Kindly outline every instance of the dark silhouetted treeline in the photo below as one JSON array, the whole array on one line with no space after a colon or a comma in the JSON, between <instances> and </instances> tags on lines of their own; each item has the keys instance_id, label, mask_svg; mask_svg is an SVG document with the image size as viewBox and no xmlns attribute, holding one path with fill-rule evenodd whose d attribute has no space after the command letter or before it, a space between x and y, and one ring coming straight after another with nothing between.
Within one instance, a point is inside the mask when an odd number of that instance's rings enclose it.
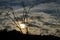
<instances>
[{"instance_id":1,"label":"dark silhouetted treeline","mask_svg":"<svg viewBox=\"0 0 60 40\"><path fill-rule=\"evenodd\" d=\"M6 30L2 30L4 31L0 31L0 40L4 40L2 39L7 40L52 40L56 39L54 40L60 39L59 37L53 36L52 35L48 36L44 36L38 35L40 36L34 35L27 35L29 34L25 35L15 30L7 32Z\"/></svg>"}]
</instances>

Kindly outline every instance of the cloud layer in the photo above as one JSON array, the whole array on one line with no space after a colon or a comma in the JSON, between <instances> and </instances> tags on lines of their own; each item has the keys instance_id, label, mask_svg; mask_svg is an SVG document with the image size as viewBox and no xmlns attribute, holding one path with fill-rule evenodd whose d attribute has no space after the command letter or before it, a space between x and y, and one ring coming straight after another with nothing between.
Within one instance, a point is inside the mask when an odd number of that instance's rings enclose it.
<instances>
[{"instance_id":1,"label":"cloud layer","mask_svg":"<svg viewBox=\"0 0 60 40\"><path fill-rule=\"evenodd\" d=\"M34 6L31 10L30 12L32 13L30 15L35 17L35 16L39 16L39 18L38 19L35 18L36 20L33 21L36 22L36 25L38 25L39 24L39 28L35 27L30 28L33 30L31 33L31 34L37 34L37 35L40 35L40 28L42 32L42 35L47 35L47 34L49 35L53 33L53 36L54 34L58 35L58 37L60 32L57 32L57 28L59 30L60 29L59 26L58 27L57 26L56 27L51 25L54 25L54 23L56 23L56 22L59 23L58 21L60 20L60 18L59 18L59 20L58 19L57 20L55 18L57 18L57 13L59 17L60 17L60 0L23 0L26 6L26 9L29 9L27 7L30 6L30 3L32 3ZM21 7L21 2L22 0L0 0L0 8L1 6L5 6L8 7L9 6L9 7L13 7L14 8L15 15L16 17L20 17L21 14L23 13L23 8ZM11 31L11 30L20 30L19 29L15 27L16 25L12 22L12 20L10 20L7 16L4 16L5 15L5 12L2 13L2 14L0 15L0 30L7 29L8 31ZM11 15L10 16L13 18L13 15L10 13ZM40 17L42 17L41 19ZM47 31L48 33L46 33ZM31 31L31 30L28 30ZM38 20L40 20L38 21ZM49 24L49 23L51 23ZM45 29L47 29L45 30ZM46 30L48 30L46 31ZM36 31L34 32L34 31ZM37 33L37 32L39 32ZM0 11L1 11L1 10ZM3 10L2 10L3 11ZM58 10L58 11L57 11ZM1 12L0 12L1 13ZM48 24L48 25L47 24ZM51 26L52 26L52 27ZM57 33L56 32L57 32Z\"/></svg>"},{"instance_id":2,"label":"cloud layer","mask_svg":"<svg viewBox=\"0 0 60 40\"><path fill-rule=\"evenodd\" d=\"M34 3L32 4L37 5L43 3L47 3L54 2L60 4L60 0L0 0L0 6L20 6L22 1L25 1L23 2L27 5L29 5L29 3Z\"/></svg>"}]
</instances>

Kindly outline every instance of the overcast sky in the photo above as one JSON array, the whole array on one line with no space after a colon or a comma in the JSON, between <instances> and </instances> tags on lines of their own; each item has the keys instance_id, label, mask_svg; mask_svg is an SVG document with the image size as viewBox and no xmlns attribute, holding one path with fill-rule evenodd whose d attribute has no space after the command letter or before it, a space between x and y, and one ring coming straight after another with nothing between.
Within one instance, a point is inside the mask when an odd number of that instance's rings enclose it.
<instances>
[{"instance_id":1,"label":"overcast sky","mask_svg":"<svg viewBox=\"0 0 60 40\"><path fill-rule=\"evenodd\" d=\"M51 13L56 13L56 10L58 10L60 11L60 0L4 0L0 0L0 7L5 6L14 7L12 8L18 9L22 7L21 5L22 3L21 2L23 1L26 6L30 6L30 4L34 5L34 6L33 9L32 7L33 11L38 12L42 11L43 12L53 14ZM58 13L60 14L60 12ZM58 8L59 9L57 9L57 8Z\"/></svg>"},{"instance_id":2,"label":"overcast sky","mask_svg":"<svg viewBox=\"0 0 60 40\"><path fill-rule=\"evenodd\" d=\"M31 12L35 12L35 13L38 13L39 12L39 14L42 14L45 15L44 17L46 17L47 19L50 20L49 16L51 14L51 15L55 15L56 14L56 10L59 17L60 16L60 0L0 0L0 7L5 6L5 7L12 7L16 9L15 11L19 12L22 11L22 6L21 5L22 3L21 3L23 1L27 8L28 6L30 6L31 4L35 6L32 9ZM3 23L4 23L7 25L10 21L8 19L4 19L2 16L0 17L0 26L1 27L0 30L4 29L5 27L2 27L3 26ZM10 29L13 29L12 27L11 28L7 26L6 29L10 30ZM19 14L17 14L17 17ZM44 21L46 20L45 18ZM6 21L4 22L4 20ZM11 26L11 25L8 25ZM2 26L1 25L2 24ZM1 11L1 10L0 10ZM58 10L58 11L57 10ZM5 13L4 14L5 14ZM49 14L49 15L48 15ZM55 17L55 16L54 16ZM54 20L53 20L54 21ZM7 24L6 24L7 23Z\"/></svg>"},{"instance_id":3,"label":"overcast sky","mask_svg":"<svg viewBox=\"0 0 60 40\"><path fill-rule=\"evenodd\" d=\"M5 5L10 6L18 6L22 3L20 2L23 1L28 5L30 3L34 3L34 5L38 4L47 3L54 2L58 4L60 4L60 0L0 0L0 6L4 6L2 5L7 6Z\"/></svg>"}]
</instances>

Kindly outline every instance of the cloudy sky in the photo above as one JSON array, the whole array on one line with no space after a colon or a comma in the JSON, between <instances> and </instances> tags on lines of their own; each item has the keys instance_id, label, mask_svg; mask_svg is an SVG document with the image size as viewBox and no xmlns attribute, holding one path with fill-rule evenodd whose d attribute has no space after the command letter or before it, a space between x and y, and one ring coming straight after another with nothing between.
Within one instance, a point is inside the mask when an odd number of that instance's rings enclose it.
<instances>
[{"instance_id":1,"label":"cloudy sky","mask_svg":"<svg viewBox=\"0 0 60 40\"><path fill-rule=\"evenodd\" d=\"M10 5L10 3L14 4L14 3L18 4L22 1L27 2L34 2L36 4L47 3L51 2L60 3L60 0L0 0L1 3L9 3Z\"/></svg>"},{"instance_id":2,"label":"cloudy sky","mask_svg":"<svg viewBox=\"0 0 60 40\"><path fill-rule=\"evenodd\" d=\"M36 10L33 11L39 11L37 12L41 11L49 13L55 12L55 11L57 7L59 11L60 9L60 0L4 0L0 0L0 7L5 6L14 7L16 9L20 8L21 6L22 8L21 4L22 6L22 1L23 1L26 6L31 6L31 4L34 5L34 6Z\"/></svg>"},{"instance_id":3,"label":"cloudy sky","mask_svg":"<svg viewBox=\"0 0 60 40\"><path fill-rule=\"evenodd\" d=\"M31 4L32 2L35 6L36 5L47 3L53 3L51 2L58 4L60 4L60 0L0 0L0 6L20 6L22 1L24 1L26 5L29 5L29 2Z\"/></svg>"},{"instance_id":4,"label":"cloudy sky","mask_svg":"<svg viewBox=\"0 0 60 40\"><path fill-rule=\"evenodd\" d=\"M57 16L58 13L58 16L60 16L60 0L0 0L0 9L1 7L13 7L14 9L16 9L17 12L22 11L22 9L21 8L23 7L21 5L22 5L22 1L24 2L25 5L26 5L26 7L30 7L32 4L34 7L32 8L32 10L31 10L32 12L42 12L47 14L50 14L54 16ZM56 14L57 13L57 14Z\"/></svg>"},{"instance_id":5,"label":"cloudy sky","mask_svg":"<svg viewBox=\"0 0 60 40\"><path fill-rule=\"evenodd\" d=\"M26 5L26 7L30 7L32 4L34 7L31 9L31 12L34 12L34 13L44 14L42 16L47 19L44 19L44 22L45 20L50 20L51 15L52 15L57 17L57 13L60 18L60 0L0 0L0 9L1 7L13 7L15 9L16 12L19 12L22 11L22 6L21 5L22 5L22 1L24 2L25 5ZM9 21L9 19L6 18L4 19L3 16L0 16L0 30L5 28L9 30L13 29L14 27L10 28L7 26L7 27L2 27L1 24L4 25L3 23L5 23L6 25L8 25L8 23L10 23L11 20ZM18 16L19 14L16 14ZM53 17L52 20L53 20ZM49 14L51 14L49 15ZM4 21L6 21L4 22ZM5 23L5 22L7 22ZM1 10L0 10L1 11ZM5 13L4 13L5 14ZM7 24L6 23L7 23ZM11 25L10 26L11 26ZM37 32L36 33L37 33Z\"/></svg>"}]
</instances>

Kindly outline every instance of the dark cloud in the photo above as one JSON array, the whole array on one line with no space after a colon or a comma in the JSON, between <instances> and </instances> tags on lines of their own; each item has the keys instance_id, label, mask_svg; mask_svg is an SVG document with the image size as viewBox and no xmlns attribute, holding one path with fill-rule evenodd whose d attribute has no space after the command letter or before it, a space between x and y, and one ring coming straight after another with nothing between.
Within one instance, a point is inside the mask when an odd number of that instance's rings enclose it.
<instances>
[{"instance_id":1,"label":"dark cloud","mask_svg":"<svg viewBox=\"0 0 60 40\"><path fill-rule=\"evenodd\" d=\"M20 6L22 0L0 0L0 6L6 6L4 5L13 6ZM37 5L41 3L46 3L53 2L60 3L60 0L23 0L27 6L28 5L30 4L28 3L34 3L32 4Z\"/></svg>"}]
</instances>

